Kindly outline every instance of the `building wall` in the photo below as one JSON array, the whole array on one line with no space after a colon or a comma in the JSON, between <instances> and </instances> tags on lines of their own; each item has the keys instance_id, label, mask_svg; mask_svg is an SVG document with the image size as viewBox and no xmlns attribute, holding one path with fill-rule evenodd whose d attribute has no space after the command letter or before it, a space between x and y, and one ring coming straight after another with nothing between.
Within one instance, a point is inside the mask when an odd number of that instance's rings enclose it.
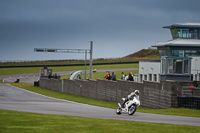
<instances>
[{"instance_id":1,"label":"building wall","mask_svg":"<svg viewBox=\"0 0 200 133\"><path fill-rule=\"evenodd\" d=\"M163 76L161 77L160 77L160 73L161 63L159 62L144 61L140 61L139 64L139 71L138 80L134 80L138 82L143 82L143 80L148 81L153 81L160 82L160 80L162 77L163 80ZM192 57L193 59L191 61L191 73L193 76L193 81L200 81L200 57ZM180 75L168 75L166 80L170 80L183 81L190 80L191 77L190 76L186 77L186 76L184 77ZM164 77L165 79L165 76Z\"/></svg>"},{"instance_id":2,"label":"building wall","mask_svg":"<svg viewBox=\"0 0 200 133\"><path fill-rule=\"evenodd\" d=\"M145 81L142 83L130 81L124 81L118 80L118 81L96 80L72 80L66 79L62 80L54 79L41 79L39 84L41 88L47 89L55 91L67 93L91 98L101 100L116 102L122 102L121 98L125 97L136 89L140 91L140 97L141 105L142 107L157 108L166 108L177 107L177 98L178 96L182 96L182 86L184 85L188 85L191 83L189 82L174 82L170 81L156 82Z\"/></svg>"},{"instance_id":3,"label":"building wall","mask_svg":"<svg viewBox=\"0 0 200 133\"><path fill-rule=\"evenodd\" d=\"M191 57L193 58L191 62L191 73L193 76L193 80L200 81L200 57Z\"/></svg>"},{"instance_id":4,"label":"building wall","mask_svg":"<svg viewBox=\"0 0 200 133\"><path fill-rule=\"evenodd\" d=\"M139 64L139 82L142 82L143 80L150 81L154 81L159 82L160 80L160 75L159 77L160 73L160 62L143 61L140 61Z\"/></svg>"}]
</instances>

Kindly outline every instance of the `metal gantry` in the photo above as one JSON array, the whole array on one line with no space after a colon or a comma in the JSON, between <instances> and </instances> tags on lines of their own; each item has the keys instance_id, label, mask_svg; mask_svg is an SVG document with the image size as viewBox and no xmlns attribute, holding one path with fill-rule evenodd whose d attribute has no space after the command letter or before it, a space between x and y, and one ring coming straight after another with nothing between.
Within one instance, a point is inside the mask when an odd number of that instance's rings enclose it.
<instances>
[{"instance_id":1,"label":"metal gantry","mask_svg":"<svg viewBox=\"0 0 200 133\"><path fill-rule=\"evenodd\" d=\"M90 75L89 79L93 78L92 77L92 60L93 46L93 41L90 41L90 49L59 49L45 48L34 48L34 52L47 52L62 53L85 53L85 80L86 78L86 67L87 53L91 54L90 55Z\"/></svg>"}]
</instances>

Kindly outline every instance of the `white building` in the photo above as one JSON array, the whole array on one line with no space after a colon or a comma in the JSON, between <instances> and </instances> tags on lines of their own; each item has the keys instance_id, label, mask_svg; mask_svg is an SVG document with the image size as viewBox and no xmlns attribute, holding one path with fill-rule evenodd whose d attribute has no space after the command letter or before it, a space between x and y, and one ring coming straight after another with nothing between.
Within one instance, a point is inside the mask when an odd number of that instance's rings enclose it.
<instances>
[{"instance_id":1,"label":"white building","mask_svg":"<svg viewBox=\"0 0 200 133\"><path fill-rule=\"evenodd\" d=\"M159 82L160 80L160 67L161 69L160 65L160 62L143 61L140 61L139 64L139 82L142 82L144 80L150 81L154 81Z\"/></svg>"},{"instance_id":2,"label":"white building","mask_svg":"<svg viewBox=\"0 0 200 133\"><path fill-rule=\"evenodd\" d=\"M172 36L173 39L165 42L161 42L156 44L157 45L153 45L153 47L157 47L161 57L161 61L156 62L146 61L140 61L139 64L139 72L138 79L137 81L141 82L144 80L151 81L155 81L157 82L165 80L191 81L195 80L196 81L200 81L200 23L178 23L180 24L175 24L168 26L162 27L165 28L169 28L171 32Z\"/></svg>"},{"instance_id":3,"label":"white building","mask_svg":"<svg viewBox=\"0 0 200 133\"><path fill-rule=\"evenodd\" d=\"M199 81L200 81L200 57L192 57L193 59L192 58L191 68L191 72L192 76L191 80L194 81L192 80Z\"/></svg>"}]
</instances>

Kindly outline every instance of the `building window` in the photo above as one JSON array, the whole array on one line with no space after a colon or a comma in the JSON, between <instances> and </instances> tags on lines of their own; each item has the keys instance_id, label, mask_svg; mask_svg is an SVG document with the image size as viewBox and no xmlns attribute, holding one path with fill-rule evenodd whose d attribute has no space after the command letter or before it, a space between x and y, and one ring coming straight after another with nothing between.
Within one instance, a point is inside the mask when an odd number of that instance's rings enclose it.
<instances>
[{"instance_id":1,"label":"building window","mask_svg":"<svg viewBox=\"0 0 200 133\"><path fill-rule=\"evenodd\" d=\"M187 38L198 39L199 34L199 30L197 29L177 29L179 39L180 38ZM171 32L172 34L172 29Z\"/></svg>"},{"instance_id":2,"label":"building window","mask_svg":"<svg viewBox=\"0 0 200 133\"><path fill-rule=\"evenodd\" d=\"M193 74L191 74L191 81L193 81Z\"/></svg>"},{"instance_id":3,"label":"building window","mask_svg":"<svg viewBox=\"0 0 200 133\"><path fill-rule=\"evenodd\" d=\"M197 81L198 80L199 82L200 78L200 75L199 73Z\"/></svg>"},{"instance_id":4,"label":"building window","mask_svg":"<svg viewBox=\"0 0 200 133\"><path fill-rule=\"evenodd\" d=\"M166 69L165 73L160 73L163 75L180 75L187 74L187 75L191 73L191 59L193 58L183 58L177 57L179 58L175 57L161 57L161 72L163 72L162 68L163 69L164 68ZM166 64L162 62L166 61ZM167 66L162 66L162 65L166 65ZM165 59L167 60L162 60Z\"/></svg>"},{"instance_id":5,"label":"building window","mask_svg":"<svg viewBox=\"0 0 200 133\"><path fill-rule=\"evenodd\" d=\"M183 60L179 59L175 60L174 61L174 73L181 74L182 74L182 66Z\"/></svg>"},{"instance_id":6,"label":"building window","mask_svg":"<svg viewBox=\"0 0 200 133\"><path fill-rule=\"evenodd\" d=\"M189 71L189 60L184 60L184 73L187 73L188 75Z\"/></svg>"},{"instance_id":7,"label":"building window","mask_svg":"<svg viewBox=\"0 0 200 133\"><path fill-rule=\"evenodd\" d=\"M185 57L191 56L198 55L197 50L185 50Z\"/></svg>"},{"instance_id":8,"label":"building window","mask_svg":"<svg viewBox=\"0 0 200 133\"><path fill-rule=\"evenodd\" d=\"M171 59L166 60L168 61L167 64L167 73L172 74L174 73L173 68L174 70L173 65L173 61L175 60Z\"/></svg>"},{"instance_id":9,"label":"building window","mask_svg":"<svg viewBox=\"0 0 200 133\"><path fill-rule=\"evenodd\" d=\"M164 75L165 73L165 59L161 59L161 71Z\"/></svg>"},{"instance_id":10,"label":"building window","mask_svg":"<svg viewBox=\"0 0 200 133\"><path fill-rule=\"evenodd\" d=\"M178 32L179 38L182 38L182 29L178 29Z\"/></svg>"},{"instance_id":11,"label":"building window","mask_svg":"<svg viewBox=\"0 0 200 133\"><path fill-rule=\"evenodd\" d=\"M172 28L171 30L170 28L173 39L180 37L178 36L178 32L176 28Z\"/></svg>"},{"instance_id":12,"label":"building window","mask_svg":"<svg viewBox=\"0 0 200 133\"><path fill-rule=\"evenodd\" d=\"M197 81L197 74L195 74L195 81Z\"/></svg>"},{"instance_id":13,"label":"building window","mask_svg":"<svg viewBox=\"0 0 200 133\"><path fill-rule=\"evenodd\" d=\"M197 39L198 39L198 30L196 28L194 31L194 38Z\"/></svg>"},{"instance_id":14,"label":"building window","mask_svg":"<svg viewBox=\"0 0 200 133\"><path fill-rule=\"evenodd\" d=\"M140 74L140 82L144 81L143 80L143 76L144 75Z\"/></svg>"},{"instance_id":15,"label":"building window","mask_svg":"<svg viewBox=\"0 0 200 133\"><path fill-rule=\"evenodd\" d=\"M190 34L189 33L189 29L183 29L182 32L182 38L189 38ZM190 36L190 38L191 38L191 37Z\"/></svg>"},{"instance_id":16,"label":"building window","mask_svg":"<svg viewBox=\"0 0 200 133\"><path fill-rule=\"evenodd\" d=\"M147 75L144 75L144 80L147 80Z\"/></svg>"},{"instance_id":17,"label":"building window","mask_svg":"<svg viewBox=\"0 0 200 133\"><path fill-rule=\"evenodd\" d=\"M149 74L149 81L152 81L152 74Z\"/></svg>"},{"instance_id":18,"label":"building window","mask_svg":"<svg viewBox=\"0 0 200 133\"><path fill-rule=\"evenodd\" d=\"M173 56L178 57L184 57L184 50L171 50Z\"/></svg>"},{"instance_id":19,"label":"building window","mask_svg":"<svg viewBox=\"0 0 200 133\"><path fill-rule=\"evenodd\" d=\"M154 74L154 81L157 81L157 74Z\"/></svg>"}]
</instances>

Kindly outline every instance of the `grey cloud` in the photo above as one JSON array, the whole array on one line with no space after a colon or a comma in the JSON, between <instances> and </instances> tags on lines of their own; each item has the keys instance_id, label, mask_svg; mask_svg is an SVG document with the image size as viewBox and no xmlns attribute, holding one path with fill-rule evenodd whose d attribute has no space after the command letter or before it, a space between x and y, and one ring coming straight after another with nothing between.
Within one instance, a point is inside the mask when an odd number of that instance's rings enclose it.
<instances>
[{"instance_id":1,"label":"grey cloud","mask_svg":"<svg viewBox=\"0 0 200 133\"><path fill-rule=\"evenodd\" d=\"M86 47L90 40L94 40L95 53L94 57L98 58L105 57L116 57L125 56L129 50L132 52L139 49L146 48L159 41L164 41L171 38L170 36L170 32L160 28L163 26L181 22L195 21L200 21L198 16L200 11L199 4L199 0L175 0L162 1L158 0L113 0L16 0L0 0L0 45L4 45L0 52L10 49L6 46L10 46L14 44L21 48L31 49L35 46L48 47L82 48ZM116 53L105 55L101 51L109 53L114 46ZM34 54L26 58L37 58ZM1 56L1 58L8 58L6 56ZM81 44L86 43L86 46Z\"/></svg>"}]
</instances>

